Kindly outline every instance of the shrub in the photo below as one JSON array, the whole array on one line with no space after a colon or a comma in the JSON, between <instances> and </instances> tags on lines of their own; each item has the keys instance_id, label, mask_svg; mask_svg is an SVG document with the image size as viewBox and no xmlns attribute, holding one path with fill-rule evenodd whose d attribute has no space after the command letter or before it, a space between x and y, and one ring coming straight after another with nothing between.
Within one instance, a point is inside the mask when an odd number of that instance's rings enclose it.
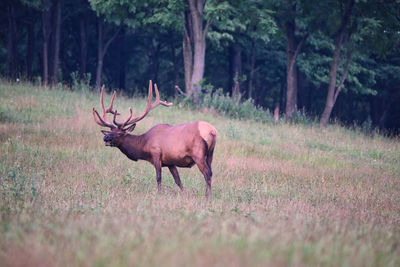
<instances>
[{"instance_id":1,"label":"shrub","mask_svg":"<svg viewBox=\"0 0 400 267\"><path fill-rule=\"evenodd\" d=\"M90 87L91 75L90 73L85 73L81 79L79 76L79 72L77 71L71 73L71 80L72 78L71 89L74 91L80 91L86 94L90 91Z\"/></svg>"},{"instance_id":2,"label":"shrub","mask_svg":"<svg viewBox=\"0 0 400 267\"><path fill-rule=\"evenodd\" d=\"M252 99L247 99L243 101L242 100L240 95L232 97L224 93L222 88L215 90L212 88L208 88L200 94L197 103L192 96L190 97L178 99L179 102L184 106L196 109L208 108L213 109L222 114L231 118L240 119L251 119L256 121L260 121L265 123L269 123L273 122L272 116L268 109L264 110L263 108L256 105Z\"/></svg>"},{"instance_id":3,"label":"shrub","mask_svg":"<svg viewBox=\"0 0 400 267\"><path fill-rule=\"evenodd\" d=\"M295 109L295 110L292 115L291 120L292 123L297 124L309 125L318 123L318 119L317 117L313 117L308 114L307 113L304 108L302 109Z\"/></svg>"}]
</instances>

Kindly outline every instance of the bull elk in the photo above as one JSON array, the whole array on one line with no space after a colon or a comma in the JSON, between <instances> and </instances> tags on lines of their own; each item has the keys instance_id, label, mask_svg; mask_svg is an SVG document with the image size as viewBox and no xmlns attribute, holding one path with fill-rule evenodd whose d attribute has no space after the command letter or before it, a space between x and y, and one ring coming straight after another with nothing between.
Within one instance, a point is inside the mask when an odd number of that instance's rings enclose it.
<instances>
[{"instance_id":1,"label":"bull elk","mask_svg":"<svg viewBox=\"0 0 400 267\"><path fill-rule=\"evenodd\" d=\"M145 117L151 110L160 105L168 107L173 104L164 101L160 101L159 92L156 84L153 86L156 94L156 100L152 104L153 92L153 88L151 80L149 84L147 103L144 111L140 116L132 118L132 108L129 109L130 114L126 120L121 123L117 121L118 111L113 109L113 104L116 94L115 90L112 97L110 105L106 110L103 102L104 88L103 84L100 99L102 110L102 116L93 108L93 116L96 123L101 126L110 128L110 131L101 130L104 135L103 139L106 146L116 147L130 159L134 161L141 160L147 161L154 165L156 172L156 176L158 187L158 192L161 192L161 177L162 167L168 167L178 187L183 191L183 187L180 178L177 167L189 168L196 164L201 172L204 176L206 183L206 197L209 198L211 194L212 163L214 150L216 143L217 131L213 126L206 122L200 121L191 122L176 126L172 126L167 124L158 124L142 135L128 134L133 131L137 123ZM110 112L113 116L113 123L108 122L106 114Z\"/></svg>"}]
</instances>

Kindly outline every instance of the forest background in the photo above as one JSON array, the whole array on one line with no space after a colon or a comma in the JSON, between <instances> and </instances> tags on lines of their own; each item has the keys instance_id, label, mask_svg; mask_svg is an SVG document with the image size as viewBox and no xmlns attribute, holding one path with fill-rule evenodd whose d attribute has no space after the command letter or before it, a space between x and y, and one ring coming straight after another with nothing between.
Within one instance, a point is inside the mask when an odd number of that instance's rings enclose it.
<instances>
[{"instance_id":1,"label":"forest background","mask_svg":"<svg viewBox=\"0 0 400 267\"><path fill-rule=\"evenodd\" d=\"M190 105L202 105L207 98L232 99L234 103L283 114L288 121L304 120L318 122L322 128L332 119L348 125L397 134L400 127L400 1L348 0L304 1L286 0L251 1L195 0L128 1L120 0L6 0L0 2L0 63L0 78L15 81L27 80L44 86L69 88L73 90L90 90L104 84L109 88L117 88L127 95L145 94L148 80L156 81L165 97L175 97ZM242 113L234 111L234 115L240 117Z\"/></svg>"}]
</instances>

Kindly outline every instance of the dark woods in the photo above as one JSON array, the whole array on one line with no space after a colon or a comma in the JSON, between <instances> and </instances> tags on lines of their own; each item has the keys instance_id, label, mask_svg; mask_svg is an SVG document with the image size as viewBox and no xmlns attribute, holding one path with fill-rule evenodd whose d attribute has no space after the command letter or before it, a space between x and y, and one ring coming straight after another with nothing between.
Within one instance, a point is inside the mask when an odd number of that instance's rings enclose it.
<instances>
[{"instance_id":1,"label":"dark woods","mask_svg":"<svg viewBox=\"0 0 400 267\"><path fill-rule=\"evenodd\" d=\"M62 85L84 84L97 89L104 83L109 87L119 88L129 94L144 93L147 81L152 79L163 85L163 93L170 96L185 95L197 103L202 93L222 88L225 93L241 101L251 98L258 106L281 113L290 121L296 120L300 115L318 119L322 128L331 120L337 119L346 124L354 124L398 133L400 125L400 8L396 1L365 1L343 0L309 1L282 0L226 1L196 0L130 1L124 4L113 0L4 0L0 5L0 78L14 81L25 80L51 87Z\"/></svg>"}]
</instances>

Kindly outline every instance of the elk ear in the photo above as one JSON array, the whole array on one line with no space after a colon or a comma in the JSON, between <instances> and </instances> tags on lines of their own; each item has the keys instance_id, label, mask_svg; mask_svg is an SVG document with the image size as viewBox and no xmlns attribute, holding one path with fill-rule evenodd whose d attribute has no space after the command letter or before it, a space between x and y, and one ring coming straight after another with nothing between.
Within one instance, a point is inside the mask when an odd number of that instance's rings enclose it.
<instances>
[{"instance_id":1,"label":"elk ear","mask_svg":"<svg viewBox=\"0 0 400 267\"><path fill-rule=\"evenodd\" d=\"M126 132L130 133L131 132L133 131L136 125L136 123L133 124L127 128Z\"/></svg>"},{"instance_id":2,"label":"elk ear","mask_svg":"<svg viewBox=\"0 0 400 267\"><path fill-rule=\"evenodd\" d=\"M105 135L110 134L108 133L112 133L109 131L101 130L101 132Z\"/></svg>"}]
</instances>

